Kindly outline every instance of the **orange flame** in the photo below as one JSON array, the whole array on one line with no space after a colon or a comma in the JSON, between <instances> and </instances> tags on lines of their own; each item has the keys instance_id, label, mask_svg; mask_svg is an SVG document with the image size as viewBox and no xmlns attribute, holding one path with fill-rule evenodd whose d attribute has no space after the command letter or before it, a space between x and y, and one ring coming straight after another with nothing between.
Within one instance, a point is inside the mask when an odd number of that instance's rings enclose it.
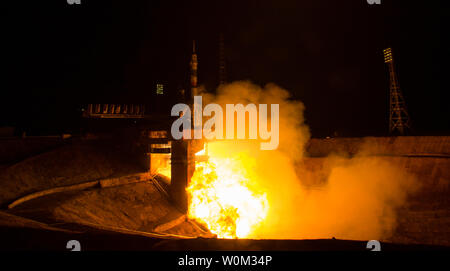
<instances>
[{"instance_id":1,"label":"orange flame","mask_svg":"<svg viewBox=\"0 0 450 271\"><path fill-rule=\"evenodd\" d=\"M190 199L188 217L205 224L211 232L217 234L218 238L244 238L249 236L256 227L264 221L267 215L269 206L266 193L261 193L255 183L250 183L250 178L241 163L251 163L250 158L241 155L232 159L228 158L211 157L207 162L200 162L196 164L196 170L187 189Z\"/></svg>"}]
</instances>

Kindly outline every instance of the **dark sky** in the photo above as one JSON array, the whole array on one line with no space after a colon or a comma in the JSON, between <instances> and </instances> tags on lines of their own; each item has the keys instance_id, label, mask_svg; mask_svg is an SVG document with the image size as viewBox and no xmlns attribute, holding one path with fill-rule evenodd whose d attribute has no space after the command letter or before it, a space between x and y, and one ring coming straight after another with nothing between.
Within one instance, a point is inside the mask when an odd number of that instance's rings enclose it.
<instances>
[{"instance_id":1,"label":"dark sky","mask_svg":"<svg viewBox=\"0 0 450 271\"><path fill-rule=\"evenodd\" d=\"M385 135L388 129L388 87L387 68L383 62L382 49L392 46L400 82L415 130L415 134L448 134L450 121L447 101L443 96L446 74L441 67L448 56L448 48L442 39L445 34L441 21L443 12L437 1L394 1L382 0L382 5L368 5L366 0L339 1L328 0L186 1L116 1L82 0L81 5L68 5L65 0L47 0L43 1L10 1L3 9L2 37L3 71L1 109L1 125L20 126L32 132L76 131L82 104L97 102L125 103L152 100L156 81L166 83L169 98L178 88L186 87L192 39L198 40L199 68L199 81L213 92L218 82L218 45L219 33L224 33L225 40L228 80L250 80L258 84L273 82L290 91L294 98L302 100L306 107L306 118L314 136L326 136L336 131L344 136Z\"/></svg>"}]
</instances>

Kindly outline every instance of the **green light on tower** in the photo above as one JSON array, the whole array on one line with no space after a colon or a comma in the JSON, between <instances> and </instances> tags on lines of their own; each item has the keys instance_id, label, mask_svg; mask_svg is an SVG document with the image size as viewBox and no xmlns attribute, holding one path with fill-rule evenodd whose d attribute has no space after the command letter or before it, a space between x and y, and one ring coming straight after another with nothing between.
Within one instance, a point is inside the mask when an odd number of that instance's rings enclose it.
<instances>
[{"instance_id":1,"label":"green light on tower","mask_svg":"<svg viewBox=\"0 0 450 271\"><path fill-rule=\"evenodd\" d=\"M163 84L156 84L156 94L161 95L164 93L164 88Z\"/></svg>"}]
</instances>

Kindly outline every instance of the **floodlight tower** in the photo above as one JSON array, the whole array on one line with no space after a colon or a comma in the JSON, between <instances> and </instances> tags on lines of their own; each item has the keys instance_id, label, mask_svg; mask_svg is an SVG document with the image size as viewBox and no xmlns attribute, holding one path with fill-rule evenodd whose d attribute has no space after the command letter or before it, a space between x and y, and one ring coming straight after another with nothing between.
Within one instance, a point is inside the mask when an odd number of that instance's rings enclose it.
<instances>
[{"instance_id":1,"label":"floodlight tower","mask_svg":"<svg viewBox=\"0 0 450 271\"><path fill-rule=\"evenodd\" d=\"M397 131L403 136L410 128L410 121L409 116L405 102L396 76L393 58L392 49L388 48L383 50L384 54L384 60L387 65L389 69L390 83L390 108L389 131L391 134Z\"/></svg>"}]
</instances>

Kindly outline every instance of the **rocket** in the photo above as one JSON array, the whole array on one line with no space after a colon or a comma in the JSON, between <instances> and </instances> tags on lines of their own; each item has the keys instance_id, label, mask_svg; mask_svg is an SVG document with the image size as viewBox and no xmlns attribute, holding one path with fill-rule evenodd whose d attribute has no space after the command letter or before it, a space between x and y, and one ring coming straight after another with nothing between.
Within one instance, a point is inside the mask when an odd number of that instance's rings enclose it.
<instances>
[{"instance_id":1,"label":"rocket","mask_svg":"<svg viewBox=\"0 0 450 271\"><path fill-rule=\"evenodd\" d=\"M197 87L198 79L197 73L198 67L198 61L196 52L195 47L195 39L193 42L193 50L190 64L191 72L191 97L192 101L195 95L196 96L198 93L198 85Z\"/></svg>"}]
</instances>

